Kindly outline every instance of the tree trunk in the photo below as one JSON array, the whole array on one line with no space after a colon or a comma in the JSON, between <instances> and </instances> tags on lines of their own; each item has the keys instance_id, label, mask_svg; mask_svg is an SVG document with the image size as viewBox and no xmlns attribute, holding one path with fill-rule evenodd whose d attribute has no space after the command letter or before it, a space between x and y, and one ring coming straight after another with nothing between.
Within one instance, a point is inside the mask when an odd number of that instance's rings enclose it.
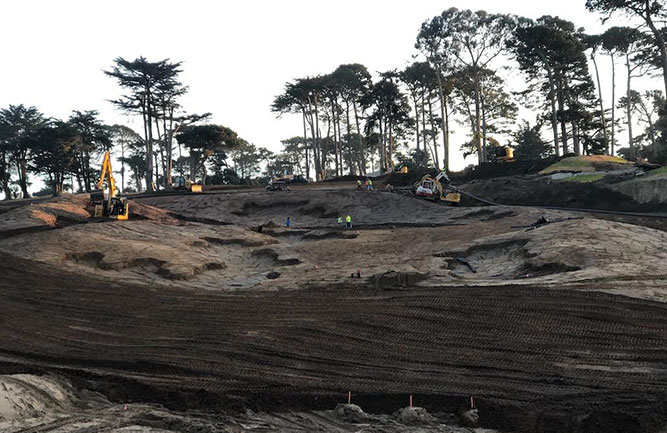
<instances>
[{"instance_id":1,"label":"tree trunk","mask_svg":"<svg viewBox=\"0 0 667 433\"><path fill-rule=\"evenodd\" d=\"M80 173L77 172L76 175L77 182L79 189L80 192L83 192L84 190L82 183L82 181Z\"/></svg>"},{"instance_id":2,"label":"tree trunk","mask_svg":"<svg viewBox=\"0 0 667 433\"><path fill-rule=\"evenodd\" d=\"M380 170L381 172L385 170L386 170L385 141L385 136L383 126L383 119L380 119L379 123L380 137L380 141L379 146L380 144L380 156L379 154L380 162Z\"/></svg>"},{"instance_id":3,"label":"tree trunk","mask_svg":"<svg viewBox=\"0 0 667 433\"><path fill-rule=\"evenodd\" d=\"M21 158L17 161L17 168L19 176L19 183L21 190L23 194L23 198L28 198L29 196L27 188L27 169L25 160Z\"/></svg>"},{"instance_id":4,"label":"tree trunk","mask_svg":"<svg viewBox=\"0 0 667 433\"><path fill-rule=\"evenodd\" d=\"M665 95L667 95L667 48L665 39L663 35L662 30L657 28L651 17L649 7L650 9L650 3L648 0L644 0L646 16L643 17L653 34L657 43L658 48L660 52L661 65L663 72L663 79L665 87Z\"/></svg>"},{"instance_id":5,"label":"tree trunk","mask_svg":"<svg viewBox=\"0 0 667 433\"><path fill-rule=\"evenodd\" d=\"M309 153L307 139L306 116L305 107L302 107L303 134L303 141L305 153L306 175L306 179L310 178L309 177L310 168L309 159Z\"/></svg>"},{"instance_id":6,"label":"tree trunk","mask_svg":"<svg viewBox=\"0 0 667 433\"><path fill-rule=\"evenodd\" d=\"M165 132L166 136L165 145L166 161L165 178L165 182L164 184L165 188L169 188L173 184L172 180L173 158L172 156L173 152L173 137L174 133L173 126L173 108L169 107L169 124L168 129L165 123Z\"/></svg>"},{"instance_id":7,"label":"tree trunk","mask_svg":"<svg viewBox=\"0 0 667 433\"><path fill-rule=\"evenodd\" d=\"M2 189L5 195L4 200L12 200L9 184L10 179L8 174L9 172L9 165L7 162L7 156L4 150L0 156L0 162L2 165L1 179L0 180L2 183Z\"/></svg>"},{"instance_id":8,"label":"tree trunk","mask_svg":"<svg viewBox=\"0 0 667 433\"><path fill-rule=\"evenodd\" d=\"M449 142L448 119L448 114L446 104L446 100L444 94L442 82L442 79L439 68L436 74L439 92L440 105L441 113L442 129L443 141L443 170L448 171L449 169Z\"/></svg>"},{"instance_id":9,"label":"tree trunk","mask_svg":"<svg viewBox=\"0 0 667 433\"><path fill-rule=\"evenodd\" d=\"M473 71L475 99L475 132L474 137L477 153L478 151L478 163L486 161L486 156L482 147L480 138L481 126L481 115L480 86L478 73L477 69L477 65L473 65Z\"/></svg>"},{"instance_id":10,"label":"tree trunk","mask_svg":"<svg viewBox=\"0 0 667 433\"><path fill-rule=\"evenodd\" d=\"M443 111L443 116L444 122L443 126L444 130L443 135L444 153L443 158L443 168L446 172L450 170L450 162L449 145L450 141L449 118L449 112L446 97L443 101L444 103L444 107L441 106L441 110Z\"/></svg>"},{"instance_id":11,"label":"tree trunk","mask_svg":"<svg viewBox=\"0 0 667 433\"><path fill-rule=\"evenodd\" d=\"M421 104L422 122L423 146L423 150L425 154L428 154L428 151L427 146L428 142L426 132L426 115L425 102L426 100L424 91L422 90ZM417 123L420 119L416 119Z\"/></svg>"},{"instance_id":12,"label":"tree trunk","mask_svg":"<svg viewBox=\"0 0 667 433\"><path fill-rule=\"evenodd\" d=\"M429 119L430 121L433 140L432 139L435 164L435 166L438 171L440 170L439 159L437 148L435 131L435 126L433 118L432 101L430 96L428 101L429 113Z\"/></svg>"},{"instance_id":13,"label":"tree trunk","mask_svg":"<svg viewBox=\"0 0 667 433\"><path fill-rule=\"evenodd\" d=\"M315 118L314 121L315 123L316 141L317 142L316 147L318 150L320 172L318 174L318 178L323 181L324 177L324 173L325 157L324 152L321 145L321 135L319 127L318 94L314 94L314 108L315 112L314 114Z\"/></svg>"},{"instance_id":14,"label":"tree trunk","mask_svg":"<svg viewBox=\"0 0 667 433\"><path fill-rule=\"evenodd\" d=\"M615 150L615 117L615 60L612 53L611 55L612 67L612 89L611 112L611 151L610 155L614 156Z\"/></svg>"},{"instance_id":15,"label":"tree trunk","mask_svg":"<svg viewBox=\"0 0 667 433\"><path fill-rule=\"evenodd\" d=\"M359 144L358 154L360 155L360 159L361 159L363 154L364 154L364 150L362 138L362 134L360 128L360 124L357 107L357 103L356 100L353 100L353 107L357 132L358 138L358 146ZM361 174L365 172L365 170L360 170L359 173ZM365 162L364 160L364 164L365 166Z\"/></svg>"},{"instance_id":16,"label":"tree trunk","mask_svg":"<svg viewBox=\"0 0 667 433\"><path fill-rule=\"evenodd\" d=\"M354 162L354 158L355 154L354 147L352 143L351 131L350 124L350 112L349 101L347 100L345 101L346 107L346 125L347 143L350 150L350 161L349 159L350 167L350 175L355 175Z\"/></svg>"},{"instance_id":17,"label":"tree trunk","mask_svg":"<svg viewBox=\"0 0 667 433\"><path fill-rule=\"evenodd\" d=\"M339 157L343 155L339 155L340 151L338 144L337 128L336 113L334 99L332 96L331 100L332 120L333 126L334 154L335 166L334 166L337 177L339 174L340 165L343 165L341 160L339 164Z\"/></svg>"},{"instance_id":18,"label":"tree trunk","mask_svg":"<svg viewBox=\"0 0 667 433\"><path fill-rule=\"evenodd\" d=\"M419 151L420 147L420 137L419 120L418 99L414 93L413 95L413 100L415 109L415 113L416 141L416 147Z\"/></svg>"},{"instance_id":19,"label":"tree trunk","mask_svg":"<svg viewBox=\"0 0 667 433\"><path fill-rule=\"evenodd\" d=\"M599 101L601 121L604 139L607 146L607 154L610 154L610 146L608 134L606 124L606 117L604 109L602 92L599 73L598 67L594 51L593 51L590 56L593 62L595 71L598 90Z\"/></svg>"},{"instance_id":20,"label":"tree trunk","mask_svg":"<svg viewBox=\"0 0 667 433\"><path fill-rule=\"evenodd\" d=\"M484 154L485 161L486 159L487 145L487 141L486 128L487 130L486 121L486 108L484 98L480 96L480 102L482 121L481 138L482 136L482 147Z\"/></svg>"},{"instance_id":21,"label":"tree trunk","mask_svg":"<svg viewBox=\"0 0 667 433\"><path fill-rule=\"evenodd\" d=\"M196 151L191 150L190 153L190 180L194 180L196 176L197 164L198 159L199 159L198 155Z\"/></svg>"},{"instance_id":22,"label":"tree trunk","mask_svg":"<svg viewBox=\"0 0 667 433\"><path fill-rule=\"evenodd\" d=\"M632 112L631 89L631 85L632 71L630 62L629 53L626 53L627 80L626 104L628 131L629 146L630 150L630 155L631 159L635 159L635 153L633 140L632 123Z\"/></svg>"},{"instance_id":23,"label":"tree trunk","mask_svg":"<svg viewBox=\"0 0 667 433\"><path fill-rule=\"evenodd\" d=\"M561 139L562 143L563 155L565 155L568 153L567 132L566 122L563 117L564 111L564 97L563 92L562 77L557 81L558 93L558 112L561 113L561 117L560 121L561 127Z\"/></svg>"},{"instance_id":24,"label":"tree trunk","mask_svg":"<svg viewBox=\"0 0 667 433\"><path fill-rule=\"evenodd\" d=\"M560 156L560 152L558 136L558 122L556 104L556 91L553 74L551 68L548 68L548 73L550 88L549 98L552 112L551 120L554 143L555 156Z\"/></svg>"},{"instance_id":25,"label":"tree trunk","mask_svg":"<svg viewBox=\"0 0 667 433\"><path fill-rule=\"evenodd\" d=\"M124 161L125 155L125 144L123 140L122 139L120 143L121 145L121 159L120 157L121 168L120 172L121 176L121 192L125 192L125 165Z\"/></svg>"},{"instance_id":26,"label":"tree trunk","mask_svg":"<svg viewBox=\"0 0 667 433\"><path fill-rule=\"evenodd\" d=\"M158 150L154 152L154 165L155 173L154 182L157 188L159 181L159 170L161 166L163 169L163 175L166 171L166 165L164 159L164 154L163 152L164 146L161 142L161 137L165 137L166 128L161 135L160 131L160 127L159 118L156 117L154 121L155 122L156 134L157 138ZM161 158L158 161L158 156Z\"/></svg>"},{"instance_id":27,"label":"tree trunk","mask_svg":"<svg viewBox=\"0 0 667 433\"><path fill-rule=\"evenodd\" d=\"M656 147L655 134L655 128L653 120L652 122L652 117L649 113L649 115L647 115L647 120L649 132L649 138L651 145L652 149Z\"/></svg>"},{"instance_id":28,"label":"tree trunk","mask_svg":"<svg viewBox=\"0 0 667 433\"><path fill-rule=\"evenodd\" d=\"M391 124L389 124L388 129L389 127L388 148L387 154L388 170L394 171L393 170L394 166L393 159L393 128Z\"/></svg>"},{"instance_id":29,"label":"tree trunk","mask_svg":"<svg viewBox=\"0 0 667 433\"><path fill-rule=\"evenodd\" d=\"M146 191L152 191L153 161L152 163L152 124L150 106L150 100L147 93L144 100L142 100L142 118L144 126L145 144L145 151L146 171L145 173Z\"/></svg>"},{"instance_id":30,"label":"tree trunk","mask_svg":"<svg viewBox=\"0 0 667 433\"><path fill-rule=\"evenodd\" d=\"M309 97L309 113L310 119L309 123L310 125L312 142L313 152L313 156L315 172L315 181L319 180L320 172L320 159L319 155L318 150L317 136L315 130L315 122L313 114L313 109L311 101Z\"/></svg>"}]
</instances>

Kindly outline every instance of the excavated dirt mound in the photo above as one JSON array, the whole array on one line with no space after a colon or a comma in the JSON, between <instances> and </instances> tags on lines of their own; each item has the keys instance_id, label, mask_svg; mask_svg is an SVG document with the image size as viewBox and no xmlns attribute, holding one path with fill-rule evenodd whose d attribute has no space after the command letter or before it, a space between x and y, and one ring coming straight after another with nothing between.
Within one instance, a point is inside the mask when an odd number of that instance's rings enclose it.
<instances>
[{"instance_id":1,"label":"excavated dirt mound","mask_svg":"<svg viewBox=\"0 0 667 433\"><path fill-rule=\"evenodd\" d=\"M162 284L215 289L224 289L254 285L266 279L265 274L279 267L298 264L298 260L284 254L279 248L265 246L277 243L274 238L235 226L210 226L192 223L178 225L157 223L152 221L108 222L73 225L56 230L38 233L28 236L14 236L1 242L0 249L20 256L59 266L74 272L102 275L112 279L152 284L158 281Z\"/></svg>"},{"instance_id":2,"label":"excavated dirt mound","mask_svg":"<svg viewBox=\"0 0 667 433\"><path fill-rule=\"evenodd\" d=\"M31 418L51 416L71 410L75 398L73 388L63 380L47 376L38 376L21 374L13 375L0 375L0 431L6 432L5 428L17 421Z\"/></svg>"},{"instance_id":3,"label":"excavated dirt mound","mask_svg":"<svg viewBox=\"0 0 667 433\"><path fill-rule=\"evenodd\" d=\"M659 176L644 176L610 185L611 189L622 193L632 198L636 201L650 208L662 208L667 201L667 178Z\"/></svg>"},{"instance_id":4,"label":"excavated dirt mound","mask_svg":"<svg viewBox=\"0 0 667 433\"><path fill-rule=\"evenodd\" d=\"M633 167L633 163L622 158L614 156L600 155L592 155L588 156L573 156L564 158L554 164L550 165L540 172L540 174L546 174L566 172L574 173L581 172L609 171L622 170Z\"/></svg>"},{"instance_id":5,"label":"excavated dirt mound","mask_svg":"<svg viewBox=\"0 0 667 433\"><path fill-rule=\"evenodd\" d=\"M36 203L11 208L0 215L0 239L19 233L28 233L43 230L47 230L54 227L84 222L90 218L90 213L85 209L89 202L89 195L78 195L76 196L67 196L47 201L43 200Z\"/></svg>"},{"instance_id":6,"label":"excavated dirt mound","mask_svg":"<svg viewBox=\"0 0 667 433\"><path fill-rule=\"evenodd\" d=\"M403 423L408 425L415 424L424 424L433 423L435 419L426 409L419 407L407 407L398 410L393 416L398 420Z\"/></svg>"}]
</instances>

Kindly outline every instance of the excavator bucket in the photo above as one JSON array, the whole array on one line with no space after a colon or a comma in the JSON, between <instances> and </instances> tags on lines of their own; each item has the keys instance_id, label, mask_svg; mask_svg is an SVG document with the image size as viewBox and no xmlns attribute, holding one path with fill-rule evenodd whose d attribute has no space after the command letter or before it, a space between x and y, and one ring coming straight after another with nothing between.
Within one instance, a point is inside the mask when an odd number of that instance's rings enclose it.
<instances>
[{"instance_id":1,"label":"excavator bucket","mask_svg":"<svg viewBox=\"0 0 667 433\"><path fill-rule=\"evenodd\" d=\"M443 200L458 206L459 202L460 204L461 197L460 193L453 192L449 192L444 196Z\"/></svg>"}]
</instances>

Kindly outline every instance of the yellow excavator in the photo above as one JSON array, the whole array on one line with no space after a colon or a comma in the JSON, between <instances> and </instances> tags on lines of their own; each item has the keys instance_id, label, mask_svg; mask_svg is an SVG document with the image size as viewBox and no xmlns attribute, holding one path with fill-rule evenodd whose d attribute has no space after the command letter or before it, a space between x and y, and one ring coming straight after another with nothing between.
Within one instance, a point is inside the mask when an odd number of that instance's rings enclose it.
<instances>
[{"instance_id":1,"label":"yellow excavator","mask_svg":"<svg viewBox=\"0 0 667 433\"><path fill-rule=\"evenodd\" d=\"M444 171L442 171L434 178L428 174L424 175L421 180L414 184L414 193L416 197L419 197L432 200L436 202L443 201L456 205L460 204L461 197L460 193L447 187L451 181ZM443 182L445 186L443 188Z\"/></svg>"},{"instance_id":2,"label":"yellow excavator","mask_svg":"<svg viewBox=\"0 0 667 433\"><path fill-rule=\"evenodd\" d=\"M105 151L100 177L97 184L98 189L91 192L90 197L95 210L94 215L97 219L105 217L120 220L127 220L129 215L129 206L126 198L118 197L118 193L112 171L110 156L110 151ZM108 190L103 190L105 183Z\"/></svg>"}]
</instances>

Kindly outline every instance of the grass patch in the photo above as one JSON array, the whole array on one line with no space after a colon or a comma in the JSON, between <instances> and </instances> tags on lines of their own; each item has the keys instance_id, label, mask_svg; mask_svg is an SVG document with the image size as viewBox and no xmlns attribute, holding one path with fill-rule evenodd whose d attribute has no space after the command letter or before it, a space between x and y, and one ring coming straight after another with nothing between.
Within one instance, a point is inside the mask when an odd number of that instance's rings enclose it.
<instances>
[{"instance_id":1,"label":"grass patch","mask_svg":"<svg viewBox=\"0 0 667 433\"><path fill-rule=\"evenodd\" d=\"M660 168L648 171L646 174L646 176L667 176L667 167L662 167Z\"/></svg>"},{"instance_id":2,"label":"grass patch","mask_svg":"<svg viewBox=\"0 0 667 433\"><path fill-rule=\"evenodd\" d=\"M596 174L588 174L568 177L560 180L560 181L565 182L586 183L590 183L598 181L605 177L605 175L600 173L600 174L594 173Z\"/></svg>"},{"instance_id":3,"label":"grass patch","mask_svg":"<svg viewBox=\"0 0 667 433\"><path fill-rule=\"evenodd\" d=\"M541 171L540 174L549 174L562 171L567 172L583 172L596 171L598 167L604 169L618 165L624 165L632 163L620 157L603 155L594 155L590 156L578 156L565 158Z\"/></svg>"}]
</instances>

